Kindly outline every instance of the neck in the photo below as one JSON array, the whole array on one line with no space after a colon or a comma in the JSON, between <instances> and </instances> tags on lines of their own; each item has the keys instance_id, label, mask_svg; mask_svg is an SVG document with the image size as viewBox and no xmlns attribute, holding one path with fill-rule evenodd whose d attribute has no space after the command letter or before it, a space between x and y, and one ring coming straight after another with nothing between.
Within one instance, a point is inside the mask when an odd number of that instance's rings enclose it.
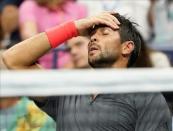
<instances>
[{"instance_id":1,"label":"neck","mask_svg":"<svg viewBox=\"0 0 173 131\"><path fill-rule=\"evenodd\" d=\"M113 68L127 68L127 66L128 60L122 59L118 60L110 67Z\"/></svg>"},{"instance_id":2,"label":"neck","mask_svg":"<svg viewBox=\"0 0 173 131\"><path fill-rule=\"evenodd\" d=\"M87 69L92 68L88 65L87 65L85 66L84 66L78 69Z\"/></svg>"},{"instance_id":3,"label":"neck","mask_svg":"<svg viewBox=\"0 0 173 131\"><path fill-rule=\"evenodd\" d=\"M122 60L122 59L117 61L109 68L127 68L127 66L128 60L124 60L126 59ZM92 97L93 100L95 100L98 95L99 94L93 94Z\"/></svg>"}]
</instances>

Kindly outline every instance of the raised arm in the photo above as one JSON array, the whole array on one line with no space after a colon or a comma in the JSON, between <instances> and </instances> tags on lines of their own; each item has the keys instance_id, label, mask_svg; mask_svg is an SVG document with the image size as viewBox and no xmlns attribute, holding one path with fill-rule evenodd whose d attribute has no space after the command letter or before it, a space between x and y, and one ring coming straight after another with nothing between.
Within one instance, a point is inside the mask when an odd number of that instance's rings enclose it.
<instances>
[{"instance_id":1,"label":"raised arm","mask_svg":"<svg viewBox=\"0 0 173 131\"><path fill-rule=\"evenodd\" d=\"M118 21L115 17L110 14L113 14L109 12L105 12L97 16L87 18L78 20L73 22L68 22L56 27L54 27L44 32L34 36L28 39L17 44L13 47L4 52L2 56L4 62L8 69L40 69L41 67L37 64L36 63L37 60L52 48L58 47L57 46L61 43L62 43L67 40L78 35L85 35L86 31L90 28L95 25L102 24L104 24L111 27L114 29L120 28L118 26L119 22Z\"/></svg>"},{"instance_id":2,"label":"raised arm","mask_svg":"<svg viewBox=\"0 0 173 131\"><path fill-rule=\"evenodd\" d=\"M38 59L40 57L45 54L45 53L51 49L48 39L45 33L40 33L42 34L35 35L35 36L31 38L21 42L22 43L17 44L3 53L2 57L3 61L5 64L7 68L12 69L37 69L41 68L36 62Z\"/></svg>"}]
</instances>

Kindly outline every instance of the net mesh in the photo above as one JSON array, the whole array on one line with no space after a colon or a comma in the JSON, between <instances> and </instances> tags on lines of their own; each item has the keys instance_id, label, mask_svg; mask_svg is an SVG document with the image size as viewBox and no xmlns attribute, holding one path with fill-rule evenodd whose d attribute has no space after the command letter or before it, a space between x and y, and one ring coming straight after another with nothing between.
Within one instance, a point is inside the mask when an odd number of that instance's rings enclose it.
<instances>
[{"instance_id":1,"label":"net mesh","mask_svg":"<svg viewBox=\"0 0 173 131\"><path fill-rule=\"evenodd\" d=\"M35 96L66 95L82 94L103 93L119 93L142 92L173 92L173 69L171 68L169 69L128 69L121 70L123 69L117 70L118 69L96 70L62 70L54 71L56 70L50 71L1 71L1 96Z\"/></svg>"},{"instance_id":2,"label":"net mesh","mask_svg":"<svg viewBox=\"0 0 173 131\"><path fill-rule=\"evenodd\" d=\"M19 129L23 131L28 130L41 129L53 131L57 130L69 130L73 131L84 130L105 130L103 129L112 130L124 130L125 127L128 130L149 130L149 128L158 129L159 131L159 128L170 131L172 130L172 122L171 118L173 86L173 68L167 69L116 69L94 70L89 69L83 70L61 70L39 71L1 71L1 92L1 108L0 112L1 122L1 130L6 129L17 130ZM12 107L3 109L3 103L7 103L11 102L18 101ZM12 127L5 127L11 124L9 123L14 123L15 120L16 125ZM162 92L163 96L158 92ZM46 100L40 98L44 98L46 96ZM160 127L160 123L164 124Z\"/></svg>"}]
</instances>

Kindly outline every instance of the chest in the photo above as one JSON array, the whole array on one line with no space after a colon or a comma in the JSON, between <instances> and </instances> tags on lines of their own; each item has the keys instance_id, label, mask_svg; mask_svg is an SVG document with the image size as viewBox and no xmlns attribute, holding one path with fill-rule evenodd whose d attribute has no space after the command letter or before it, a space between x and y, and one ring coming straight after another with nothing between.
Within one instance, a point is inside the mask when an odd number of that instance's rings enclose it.
<instances>
[{"instance_id":1,"label":"chest","mask_svg":"<svg viewBox=\"0 0 173 131\"><path fill-rule=\"evenodd\" d=\"M72 129L76 127L79 127L83 129L81 130L93 130L102 129L106 128L111 130L111 128L118 129L124 128L125 125L128 128L133 129L135 124L136 118L136 113L134 108L127 102L123 100L119 99L102 96L97 97L93 102L92 98L89 96L73 96L69 97L65 97L61 99L60 100L58 108L57 123L58 121L59 125L64 125L64 129L65 128L71 127L69 128Z\"/></svg>"}]
</instances>

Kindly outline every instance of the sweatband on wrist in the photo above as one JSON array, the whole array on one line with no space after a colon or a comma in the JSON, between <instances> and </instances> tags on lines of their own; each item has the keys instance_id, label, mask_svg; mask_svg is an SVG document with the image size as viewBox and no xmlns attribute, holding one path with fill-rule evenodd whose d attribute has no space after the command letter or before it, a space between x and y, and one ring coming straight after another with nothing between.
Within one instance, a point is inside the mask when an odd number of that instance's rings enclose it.
<instances>
[{"instance_id":1,"label":"sweatband on wrist","mask_svg":"<svg viewBox=\"0 0 173 131\"><path fill-rule=\"evenodd\" d=\"M71 22L67 22L55 27L49 29L45 31L47 35L49 41L52 48L56 48L58 46L62 43L73 37L74 37L78 36L78 32L73 21L69 21Z\"/></svg>"}]
</instances>

